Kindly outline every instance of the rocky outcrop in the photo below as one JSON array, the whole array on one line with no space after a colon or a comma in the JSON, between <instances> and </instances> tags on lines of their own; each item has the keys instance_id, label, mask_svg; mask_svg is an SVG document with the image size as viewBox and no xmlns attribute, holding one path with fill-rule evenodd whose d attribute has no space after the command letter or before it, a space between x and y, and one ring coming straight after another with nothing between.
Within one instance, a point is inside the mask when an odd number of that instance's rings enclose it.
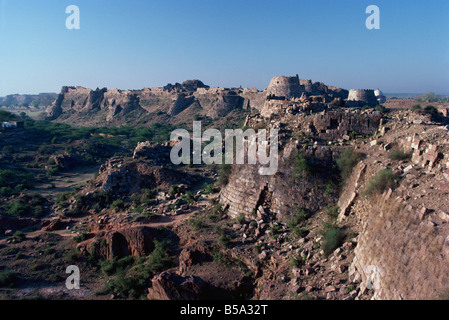
<instances>
[{"instance_id":1,"label":"rocky outcrop","mask_svg":"<svg viewBox=\"0 0 449 320\"><path fill-rule=\"evenodd\" d=\"M186 109L194 102L195 98L192 96L188 96L183 93L179 93L175 101L168 111L169 116L174 116L180 113Z\"/></svg>"},{"instance_id":2,"label":"rocky outcrop","mask_svg":"<svg viewBox=\"0 0 449 320\"><path fill-rule=\"evenodd\" d=\"M155 165L162 165L170 163L170 156L171 148L169 144L163 144L153 143L149 141L144 142L139 142L136 147L133 154L133 159L138 159L142 158L151 161Z\"/></svg>"},{"instance_id":3,"label":"rocky outcrop","mask_svg":"<svg viewBox=\"0 0 449 320\"><path fill-rule=\"evenodd\" d=\"M164 272L159 274L152 279L152 287L148 289L148 293L147 298L150 300L205 300L211 297L208 297L209 287L201 278L192 276L183 277L171 272Z\"/></svg>"},{"instance_id":4,"label":"rocky outcrop","mask_svg":"<svg viewBox=\"0 0 449 320\"><path fill-rule=\"evenodd\" d=\"M120 258L128 256L140 257L148 255L153 251L154 247L153 239L155 238L155 231L148 227L132 227L118 230L112 230L105 233L98 233L95 237L80 244L80 248L87 251L90 255L100 258L111 260L115 258Z\"/></svg>"},{"instance_id":5,"label":"rocky outcrop","mask_svg":"<svg viewBox=\"0 0 449 320\"><path fill-rule=\"evenodd\" d=\"M266 94L255 89L240 89L212 88L197 80L187 80L181 84L169 85L162 88L147 88L140 90L97 89L93 90L81 87L63 87L57 99L46 109L47 120L58 120L67 122L76 117L86 120L79 125L95 122L97 124L104 122L114 123L117 119L118 123L130 112L135 111L142 115L149 113L167 114L171 117L175 117L193 105L197 106L192 113L200 113L215 118L225 115L235 108L250 107L259 109L262 105Z\"/></svg>"},{"instance_id":6,"label":"rocky outcrop","mask_svg":"<svg viewBox=\"0 0 449 320\"><path fill-rule=\"evenodd\" d=\"M8 95L4 97L0 97L0 106L4 106L8 107L15 106L24 106L29 108L36 107L46 107L50 105L56 99L58 95L55 93L41 93L36 95L20 94L16 94Z\"/></svg>"},{"instance_id":7,"label":"rocky outcrop","mask_svg":"<svg viewBox=\"0 0 449 320\"><path fill-rule=\"evenodd\" d=\"M78 164L80 160L76 157L68 153L64 153L62 154L54 155L50 156L50 161L53 161L56 166L61 170L67 170L72 168Z\"/></svg>"},{"instance_id":8,"label":"rocky outcrop","mask_svg":"<svg viewBox=\"0 0 449 320\"><path fill-rule=\"evenodd\" d=\"M2 233L8 230L18 230L32 226L38 224L40 220L35 218L20 218L1 215L0 216L0 232Z\"/></svg>"},{"instance_id":9,"label":"rocky outcrop","mask_svg":"<svg viewBox=\"0 0 449 320\"><path fill-rule=\"evenodd\" d=\"M207 114L210 118L217 119L224 116L234 109L242 109L244 99L238 95L233 91L231 91L226 94L219 96L217 101L213 105Z\"/></svg>"},{"instance_id":10,"label":"rocky outcrop","mask_svg":"<svg viewBox=\"0 0 449 320\"><path fill-rule=\"evenodd\" d=\"M56 99L51 105L47 107L46 111L47 117L48 120L52 120L56 119L60 116L61 116L64 111L62 108L62 103L64 99L64 92L63 94L64 89L63 87L63 89Z\"/></svg>"},{"instance_id":11,"label":"rocky outcrop","mask_svg":"<svg viewBox=\"0 0 449 320\"><path fill-rule=\"evenodd\" d=\"M122 158L118 157L114 157L101 166L99 172L97 179L97 183L100 187L101 191L107 192L116 195L126 195L141 191L141 189L168 188L173 185L184 184L190 185L192 182L196 181L196 177L185 174L181 175L175 170L168 168L159 166L155 166L151 163L144 161L126 161Z\"/></svg>"},{"instance_id":12,"label":"rocky outcrop","mask_svg":"<svg viewBox=\"0 0 449 320\"><path fill-rule=\"evenodd\" d=\"M181 252L179 256L179 273L182 275L192 266L199 263L208 262L212 261L212 256L210 248L203 246L198 243L185 247Z\"/></svg>"}]
</instances>

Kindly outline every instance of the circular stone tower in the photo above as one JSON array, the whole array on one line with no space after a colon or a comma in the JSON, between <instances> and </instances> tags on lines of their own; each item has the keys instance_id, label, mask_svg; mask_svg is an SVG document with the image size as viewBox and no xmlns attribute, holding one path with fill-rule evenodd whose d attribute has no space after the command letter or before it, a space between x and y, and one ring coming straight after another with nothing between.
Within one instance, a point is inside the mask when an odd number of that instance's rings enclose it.
<instances>
[{"instance_id":1,"label":"circular stone tower","mask_svg":"<svg viewBox=\"0 0 449 320\"><path fill-rule=\"evenodd\" d=\"M291 77L285 76L276 76L271 80L267 90L267 96L284 97L287 99L297 98L301 97L301 96L304 91L301 87L298 76Z\"/></svg>"},{"instance_id":2,"label":"circular stone tower","mask_svg":"<svg viewBox=\"0 0 449 320\"><path fill-rule=\"evenodd\" d=\"M378 89L374 91L374 93L378 101L378 103L382 104L386 102L386 96Z\"/></svg>"},{"instance_id":3,"label":"circular stone tower","mask_svg":"<svg viewBox=\"0 0 449 320\"><path fill-rule=\"evenodd\" d=\"M358 90L351 89L349 92L348 99L346 100L350 101L354 101L359 103L360 104L364 104L370 106L376 106L377 104L377 99L375 95L374 90L370 89L356 89Z\"/></svg>"}]
</instances>

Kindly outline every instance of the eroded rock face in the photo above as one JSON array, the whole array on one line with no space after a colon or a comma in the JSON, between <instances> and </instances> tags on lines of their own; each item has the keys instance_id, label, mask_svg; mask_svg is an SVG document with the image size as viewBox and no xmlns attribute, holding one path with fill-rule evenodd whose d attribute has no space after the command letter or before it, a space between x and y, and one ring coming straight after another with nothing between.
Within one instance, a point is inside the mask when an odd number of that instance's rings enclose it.
<instances>
[{"instance_id":1,"label":"eroded rock face","mask_svg":"<svg viewBox=\"0 0 449 320\"><path fill-rule=\"evenodd\" d=\"M167 144L161 144L153 143L149 141L144 142L139 142L136 147L133 154L133 159L143 158L147 160L151 160L155 165L161 165L166 164L171 162L170 157L171 147Z\"/></svg>"},{"instance_id":2,"label":"eroded rock face","mask_svg":"<svg viewBox=\"0 0 449 320\"><path fill-rule=\"evenodd\" d=\"M159 166L155 166L143 161L134 161L130 162L118 157L114 157L100 167L98 180L100 181L102 191L111 193L117 195L123 195L137 192L144 188L152 189L158 187L169 187L175 184L190 184L195 178L188 175L179 175L177 171L167 168L162 168Z\"/></svg>"},{"instance_id":3,"label":"eroded rock face","mask_svg":"<svg viewBox=\"0 0 449 320\"><path fill-rule=\"evenodd\" d=\"M179 256L179 271L181 275L188 270L188 268L196 264L208 261L212 261L211 253L209 249L197 243L189 247L184 248L181 252Z\"/></svg>"},{"instance_id":4,"label":"eroded rock face","mask_svg":"<svg viewBox=\"0 0 449 320\"><path fill-rule=\"evenodd\" d=\"M66 169L64 170L70 169L77 164L78 160L77 158L73 156L68 153L62 153L64 154L53 155L49 158L54 161L55 165L57 165L59 169Z\"/></svg>"},{"instance_id":5,"label":"eroded rock face","mask_svg":"<svg viewBox=\"0 0 449 320\"><path fill-rule=\"evenodd\" d=\"M128 256L141 257L150 254L154 248L154 243L153 243L155 232L154 230L148 227L133 227L120 230L112 230L108 232L103 236L99 235L94 239L89 240L85 245L84 243L85 248L91 255L108 259L120 258Z\"/></svg>"},{"instance_id":6,"label":"eroded rock face","mask_svg":"<svg viewBox=\"0 0 449 320\"><path fill-rule=\"evenodd\" d=\"M7 230L18 230L31 226L35 225L39 223L39 220L34 218L21 218L5 216L0 215L0 233L2 233L6 231Z\"/></svg>"},{"instance_id":7,"label":"eroded rock face","mask_svg":"<svg viewBox=\"0 0 449 320\"><path fill-rule=\"evenodd\" d=\"M171 272L164 272L154 277L152 281L152 287L148 289L148 293L147 298L150 300L203 300L208 298L208 285L200 278L191 276L183 277Z\"/></svg>"},{"instance_id":8,"label":"eroded rock face","mask_svg":"<svg viewBox=\"0 0 449 320\"><path fill-rule=\"evenodd\" d=\"M214 103L212 107L209 111L207 115L211 118L216 119L224 116L234 109L241 109L243 105L244 99L231 90L229 93L219 96L218 101Z\"/></svg>"},{"instance_id":9,"label":"eroded rock face","mask_svg":"<svg viewBox=\"0 0 449 320\"><path fill-rule=\"evenodd\" d=\"M100 124L104 122L113 123L120 123L124 116L133 111L138 115L143 115L147 112L162 112L174 117L178 115L191 106L195 106L196 110L214 118L221 117L236 108L249 107L258 108L262 106L266 93L257 90L241 89L232 90L225 88L210 88L198 80L188 80L182 84L168 85L162 88L147 88L140 90L98 89L94 90L81 87L63 87L57 98L46 110L47 120L58 120L70 123L71 119L76 118L79 125L85 125Z\"/></svg>"}]
</instances>

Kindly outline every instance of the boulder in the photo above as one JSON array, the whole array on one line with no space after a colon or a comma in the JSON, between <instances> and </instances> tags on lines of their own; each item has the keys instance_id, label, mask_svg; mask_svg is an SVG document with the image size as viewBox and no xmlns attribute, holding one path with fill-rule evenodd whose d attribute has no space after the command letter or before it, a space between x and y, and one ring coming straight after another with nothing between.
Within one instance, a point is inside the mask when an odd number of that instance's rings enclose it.
<instances>
[{"instance_id":1,"label":"boulder","mask_svg":"<svg viewBox=\"0 0 449 320\"><path fill-rule=\"evenodd\" d=\"M171 272L164 272L157 275L152 279L152 287L148 289L148 293L147 298L150 300L202 300L207 299L208 286L201 278L192 276L183 277Z\"/></svg>"}]
</instances>

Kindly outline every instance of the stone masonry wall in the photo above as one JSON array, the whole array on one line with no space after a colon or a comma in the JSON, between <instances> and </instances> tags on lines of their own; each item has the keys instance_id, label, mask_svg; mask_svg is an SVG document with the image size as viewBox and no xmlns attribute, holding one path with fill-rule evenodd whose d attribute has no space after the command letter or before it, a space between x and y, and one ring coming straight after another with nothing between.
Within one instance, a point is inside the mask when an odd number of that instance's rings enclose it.
<instances>
[{"instance_id":1,"label":"stone masonry wall","mask_svg":"<svg viewBox=\"0 0 449 320\"><path fill-rule=\"evenodd\" d=\"M380 299L396 300L407 299L435 299L449 287L449 238L436 233L434 225L427 220L420 220L418 212L412 209L399 199L388 199L385 195L376 206L365 203L365 214L363 218L364 223L363 230L359 236L359 241L355 251L355 256L350 273L357 273L361 276L364 286L375 290L375 298Z\"/></svg>"},{"instance_id":2,"label":"stone masonry wall","mask_svg":"<svg viewBox=\"0 0 449 320\"><path fill-rule=\"evenodd\" d=\"M404 182L394 192L391 188L380 197L372 199L359 197L354 201L354 194L364 188L360 184L365 166L362 162L356 167L342 195L340 203L341 209L339 221L343 221L349 210L356 214L362 224L350 273L354 278L361 277L364 288L373 288L375 292L374 299L437 299L449 289L449 217L444 188L449 178L449 158L447 140L442 137L443 132L431 143L417 134L398 139L396 143L406 152L412 151L411 165L403 169ZM419 195L412 191L414 186L426 183L427 180L428 192L427 196ZM420 174L414 173L414 183L406 186L408 172L412 172L415 168L420 168ZM437 197L430 195L431 191L437 192Z\"/></svg>"},{"instance_id":3,"label":"stone masonry wall","mask_svg":"<svg viewBox=\"0 0 449 320\"><path fill-rule=\"evenodd\" d=\"M326 146L306 146L293 144L286 146L279 160L279 168L277 174L270 176L263 176L258 173L259 165L234 165L228 184L222 190L220 196L220 203L228 208L228 214L233 218L243 212L249 218L261 217L265 216L276 219L282 222L287 222L295 211L295 207L301 207L310 212L314 212L327 204L322 195L323 191L318 187L327 177L327 173L311 178L304 177L300 181L294 180L292 173L293 167L291 155L294 149L313 159L318 166L331 168L329 164L338 157L339 150Z\"/></svg>"}]
</instances>

